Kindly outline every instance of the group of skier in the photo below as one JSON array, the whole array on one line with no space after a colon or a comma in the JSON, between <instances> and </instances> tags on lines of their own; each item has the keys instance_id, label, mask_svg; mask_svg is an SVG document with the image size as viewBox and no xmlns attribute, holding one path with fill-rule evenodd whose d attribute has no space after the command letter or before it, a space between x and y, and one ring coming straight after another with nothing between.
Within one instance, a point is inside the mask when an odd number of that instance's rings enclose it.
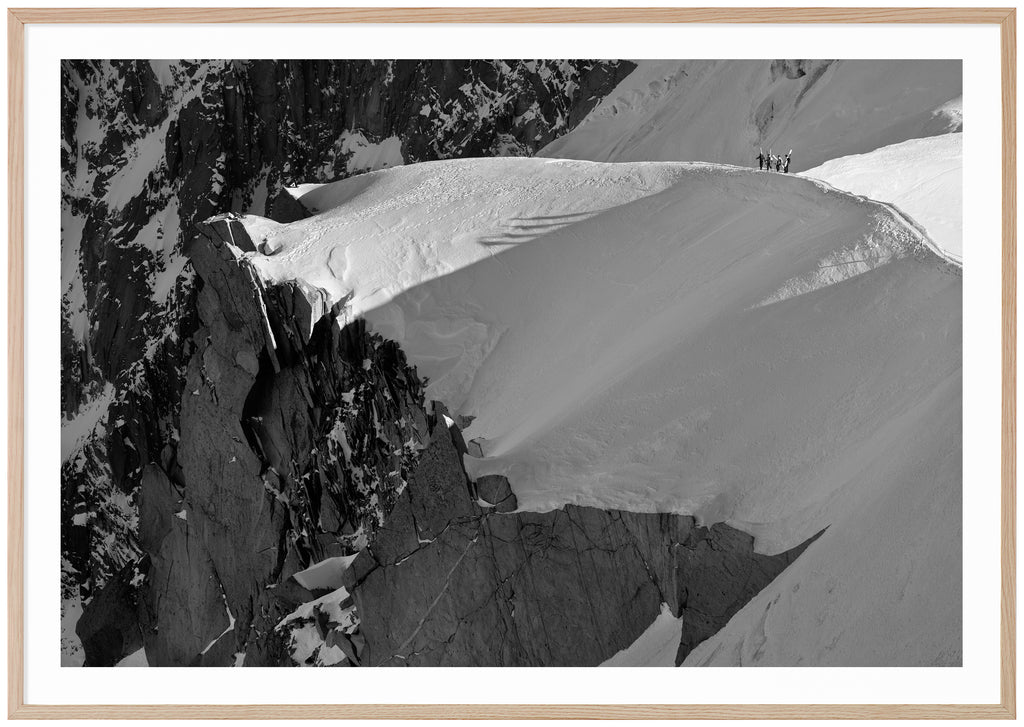
<instances>
[{"instance_id":1,"label":"group of skier","mask_svg":"<svg viewBox=\"0 0 1024 727\"><path fill-rule=\"evenodd\" d=\"M764 153L762 148L756 158L759 165L759 169L764 170L773 171L788 173L792 151L791 149L786 155L776 155L770 150L767 156Z\"/></svg>"}]
</instances>

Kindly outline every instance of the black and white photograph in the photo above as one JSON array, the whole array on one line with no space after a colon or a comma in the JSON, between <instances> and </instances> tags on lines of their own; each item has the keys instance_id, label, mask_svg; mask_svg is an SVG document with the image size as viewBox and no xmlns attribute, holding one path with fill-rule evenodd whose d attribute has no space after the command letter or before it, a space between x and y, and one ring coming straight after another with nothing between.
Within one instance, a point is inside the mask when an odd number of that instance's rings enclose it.
<instances>
[{"instance_id":1,"label":"black and white photograph","mask_svg":"<svg viewBox=\"0 0 1024 727\"><path fill-rule=\"evenodd\" d=\"M963 667L963 64L961 60L620 60L547 58L422 60L66 59L60 63L60 664L65 667L473 666L478 667Z\"/></svg>"}]
</instances>

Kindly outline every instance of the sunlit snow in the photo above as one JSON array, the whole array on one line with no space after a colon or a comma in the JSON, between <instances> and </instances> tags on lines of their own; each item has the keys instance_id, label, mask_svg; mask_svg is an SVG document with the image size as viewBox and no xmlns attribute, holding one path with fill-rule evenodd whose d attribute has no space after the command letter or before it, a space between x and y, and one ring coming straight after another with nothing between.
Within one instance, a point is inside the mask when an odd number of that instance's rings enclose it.
<instances>
[{"instance_id":1,"label":"sunlit snow","mask_svg":"<svg viewBox=\"0 0 1024 727\"><path fill-rule=\"evenodd\" d=\"M903 140L957 131L961 122L962 73L960 60L856 60L832 62L808 61L807 75L792 79L780 74L772 80L771 62L763 60L640 60L638 67L598 104L584 122L540 151L541 156L611 161L668 160L702 160L755 166L759 147L781 153L794 149L792 171L804 170L840 156L862 153Z\"/></svg>"},{"instance_id":2,"label":"sunlit snow","mask_svg":"<svg viewBox=\"0 0 1024 727\"><path fill-rule=\"evenodd\" d=\"M910 140L862 154L838 158L801 174L822 180L840 189L894 205L922 225L932 240L952 259L961 260L963 255L962 211L963 163L963 133L951 133L932 137Z\"/></svg>"},{"instance_id":3,"label":"sunlit snow","mask_svg":"<svg viewBox=\"0 0 1024 727\"><path fill-rule=\"evenodd\" d=\"M464 435L482 444L483 458L466 457L469 475L506 474L524 510L547 510L568 502L633 510L686 512L706 523L724 521L754 534L761 552L786 550L827 526L827 532L787 573L786 631L803 628L799 654L776 658L785 647L769 637L745 662L879 663L912 661L914 651L877 628L849 628L857 603L869 602L908 638L941 639L959 601L944 585L940 607L922 608L959 564L960 390L960 270L931 252L934 242L892 208L804 177L712 164L678 163L603 164L535 159L485 159L411 165L306 190L302 201L320 214L286 226L248 218L252 237L272 236L282 252L251 261L270 280L300 279L320 287L401 347L431 383L426 394L475 419ZM830 606L821 599L837 590L861 592L848 606ZM702 658L735 663L735 649ZM841 627L847 640L825 651ZM754 621L725 629L757 630Z\"/></svg>"}]
</instances>

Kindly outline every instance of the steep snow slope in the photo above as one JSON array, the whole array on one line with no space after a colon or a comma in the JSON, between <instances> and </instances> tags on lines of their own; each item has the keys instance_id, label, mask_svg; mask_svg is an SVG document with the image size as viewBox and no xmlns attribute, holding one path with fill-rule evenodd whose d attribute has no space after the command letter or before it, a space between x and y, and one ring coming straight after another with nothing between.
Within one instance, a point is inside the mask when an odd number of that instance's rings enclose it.
<instances>
[{"instance_id":1,"label":"steep snow slope","mask_svg":"<svg viewBox=\"0 0 1024 727\"><path fill-rule=\"evenodd\" d=\"M693 513L706 522L723 521L754 533L763 552L780 552L827 526L829 530L788 572L786 599L774 601L770 633L732 637L759 641L763 663L933 663L959 660L961 283L959 271L931 253L919 233L882 205L803 178L707 164L664 163L608 164L525 159L440 162L389 170L305 191L302 202L322 214L286 226L248 217L249 234L277 253L253 259L265 278L300 279L323 288L400 345L431 383L428 395L475 419L467 431L470 475L507 474L524 510L546 510L568 502L626 509ZM783 648L778 640L795 633L809 617L823 621Z\"/></svg>"},{"instance_id":2,"label":"steep snow slope","mask_svg":"<svg viewBox=\"0 0 1024 727\"><path fill-rule=\"evenodd\" d=\"M959 61L867 60L819 61L720 60L671 61L644 61L570 133L552 142L538 153L543 156L601 161L697 160L753 166L759 148L783 153L794 148L792 171L808 169L832 158L864 152L908 139L960 130L961 122L962 69Z\"/></svg>"},{"instance_id":3,"label":"steep snow slope","mask_svg":"<svg viewBox=\"0 0 1024 727\"><path fill-rule=\"evenodd\" d=\"M893 204L923 226L929 236L948 257L960 262L963 254L962 213L962 165L963 133L952 133L927 138L913 139L863 154L834 159L801 174L821 180L845 191Z\"/></svg>"}]
</instances>

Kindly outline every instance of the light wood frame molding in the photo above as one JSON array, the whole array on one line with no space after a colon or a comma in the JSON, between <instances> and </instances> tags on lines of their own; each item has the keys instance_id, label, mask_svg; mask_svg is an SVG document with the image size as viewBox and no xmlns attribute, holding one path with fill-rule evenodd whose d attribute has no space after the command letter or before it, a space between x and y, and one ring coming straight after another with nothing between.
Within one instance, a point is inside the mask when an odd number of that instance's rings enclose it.
<instances>
[{"instance_id":1,"label":"light wood frame molding","mask_svg":"<svg viewBox=\"0 0 1024 727\"><path fill-rule=\"evenodd\" d=\"M1016 578L1016 29L1015 8L513 8L38 8L8 9L8 151L9 155L8 370L8 716L20 719L339 719L680 719L1012 719L1016 717ZM24 698L24 214L25 189L24 120L25 28L26 24L135 23L371 23L841 23L996 24L1000 27L1002 124L1002 356L1001 487L1000 702L996 704L893 704L547 705L394 704L360 705L59 705L26 704Z\"/></svg>"}]
</instances>

